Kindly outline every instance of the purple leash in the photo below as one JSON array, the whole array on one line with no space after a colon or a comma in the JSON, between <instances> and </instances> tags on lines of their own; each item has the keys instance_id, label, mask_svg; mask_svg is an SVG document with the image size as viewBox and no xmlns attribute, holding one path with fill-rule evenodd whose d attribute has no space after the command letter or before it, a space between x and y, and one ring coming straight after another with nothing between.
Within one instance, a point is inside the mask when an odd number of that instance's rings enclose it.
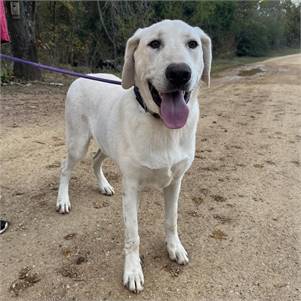
<instances>
[{"instance_id":1,"label":"purple leash","mask_svg":"<svg viewBox=\"0 0 301 301\"><path fill-rule=\"evenodd\" d=\"M54 67L42 64L37 63L8 55L0 54L0 59L3 60L7 60L12 61L18 63L30 65L37 68L47 70L53 72L64 74L76 77L86 78L87 79L94 80L111 84L120 85L121 85L121 81L99 78L97 77L84 74L61 68Z\"/></svg>"}]
</instances>

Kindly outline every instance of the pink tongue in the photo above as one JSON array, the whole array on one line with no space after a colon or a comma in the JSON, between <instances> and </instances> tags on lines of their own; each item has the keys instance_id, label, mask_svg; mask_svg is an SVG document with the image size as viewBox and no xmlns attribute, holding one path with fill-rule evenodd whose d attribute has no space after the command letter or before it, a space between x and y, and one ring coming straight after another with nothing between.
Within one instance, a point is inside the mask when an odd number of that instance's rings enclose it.
<instances>
[{"instance_id":1,"label":"pink tongue","mask_svg":"<svg viewBox=\"0 0 301 301\"><path fill-rule=\"evenodd\" d=\"M180 91L169 93L161 93L160 95L162 100L160 108L160 114L161 118L166 126L171 129L175 129L182 128L185 124L187 120L189 112L189 109L184 99L184 92Z\"/></svg>"}]
</instances>

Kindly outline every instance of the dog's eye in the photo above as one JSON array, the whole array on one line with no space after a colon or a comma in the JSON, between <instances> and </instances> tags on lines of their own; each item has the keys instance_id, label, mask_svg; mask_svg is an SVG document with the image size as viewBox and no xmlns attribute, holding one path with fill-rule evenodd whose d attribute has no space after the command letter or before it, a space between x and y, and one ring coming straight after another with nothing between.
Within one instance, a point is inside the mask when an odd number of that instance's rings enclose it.
<instances>
[{"instance_id":1,"label":"dog's eye","mask_svg":"<svg viewBox=\"0 0 301 301\"><path fill-rule=\"evenodd\" d=\"M198 47L198 43L194 40L190 40L192 41L189 41L187 45L188 45L189 48L193 49L197 47Z\"/></svg>"},{"instance_id":2,"label":"dog's eye","mask_svg":"<svg viewBox=\"0 0 301 301\"><path fill-rule=\"evenodd\" d=\"M159 40L154 40L152 41L147 45L154 49L156 49L160 48L161 44L161 41Z\"/></svg>"}]
</instances>

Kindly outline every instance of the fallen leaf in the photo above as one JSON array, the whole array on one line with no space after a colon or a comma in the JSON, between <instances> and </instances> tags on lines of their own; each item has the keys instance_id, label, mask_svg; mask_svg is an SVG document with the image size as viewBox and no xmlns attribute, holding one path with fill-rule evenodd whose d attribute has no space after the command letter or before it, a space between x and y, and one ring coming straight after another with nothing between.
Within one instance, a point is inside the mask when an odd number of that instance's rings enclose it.
<instances>
[{"instance_id":1,"label":"fallen leaf","mask_svg":"<svg viewBox=\"0 0 301 301\"><path fill-rule=\"evenodd\" d=\"M225 240L227 238L227 234L225 234L222 230L218 229L217 229L215 230L214 230L210 236L212 238L219 240Z\"/></svg>"}]
</instances>

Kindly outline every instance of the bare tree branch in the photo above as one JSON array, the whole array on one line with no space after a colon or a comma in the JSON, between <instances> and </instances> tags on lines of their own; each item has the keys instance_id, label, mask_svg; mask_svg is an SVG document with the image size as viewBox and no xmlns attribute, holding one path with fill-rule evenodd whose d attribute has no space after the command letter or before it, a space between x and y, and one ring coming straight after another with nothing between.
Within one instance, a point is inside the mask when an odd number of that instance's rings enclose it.
<instances>
[{"instance_id":1,"label":"bare tree branch","mask_svg":"<svg viewBox=\"0 0 301 301\"><path fill-rule=\"evenodd\" d=\"M113 45L115 44L114 41L110 35L105 24L101 10L99 0L97 2L97 4L98 12L100 21L105 32L105 33L110 41Z\"/></svg>"}]
</instances>

